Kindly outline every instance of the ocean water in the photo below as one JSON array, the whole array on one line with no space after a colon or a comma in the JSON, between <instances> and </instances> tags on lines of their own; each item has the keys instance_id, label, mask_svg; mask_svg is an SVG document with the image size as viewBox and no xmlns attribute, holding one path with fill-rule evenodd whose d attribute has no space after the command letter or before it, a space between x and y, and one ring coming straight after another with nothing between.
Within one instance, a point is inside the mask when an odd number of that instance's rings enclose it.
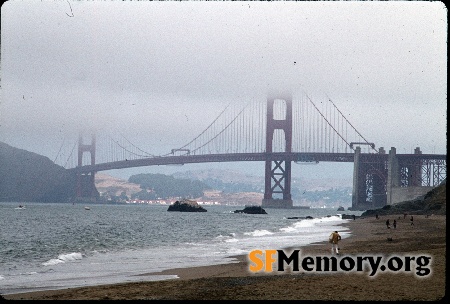
<instances>
[{"instance_id":1,"label":"ocean water","mask_svg":"<svg viewBox=\"0 0 450 304\"><path fill-rule=\"evenodd\" d=\"M347 221L341 218L340 213L360 215L357 211L338 212L333 209L280 209L266 208L268 215L233 213L240 206L204 206L209 211L197 213L167 212L167 205L110 205L90 204L90 210L85 210L84 205L28 203L24 210L17 209L18 203L0 203L0 294L4 294L125 282L165 280L178 278L174 276L149 274L167 269L233 263L238 261L232 256L246 254L255 249L281 249L289 247L299 248L315 242L327 240L331 231L338 230L344 239L352 233L340 225ZM313 219L289 219L289 217L304 217L312 215Z\"/></svg>"}]
</instances>

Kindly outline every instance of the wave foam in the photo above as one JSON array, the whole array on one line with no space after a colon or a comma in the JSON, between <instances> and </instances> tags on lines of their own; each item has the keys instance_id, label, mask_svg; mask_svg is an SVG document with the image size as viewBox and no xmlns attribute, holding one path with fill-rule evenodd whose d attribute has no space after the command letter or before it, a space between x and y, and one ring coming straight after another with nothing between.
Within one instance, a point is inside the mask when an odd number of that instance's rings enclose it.
<instances>
[{"instance_id":1,"label":"wave foam","mask_svg":"<svg viewBox=\"0 0 450 304\"><path fill-rule=\"evenodd\" d=\"M77 260L81 260L82 258L82 254L77 252L74 253L64 254L59 255L57 259L52 259L48 261L43 263L42 265L47 266L55 265L57 264L64 263Z\"/></svg>"},{"instance_id":2,"label":"wave foam","mask_svg":"<svg viewBox=\"0 0 450 304\"><path fill-rule=\"evenodd\" d=\"M244 235L257 236L272 235L273 233L267 230L256 230L252 232L248 232L244 233Z\"/></svg>"}]
</instances>

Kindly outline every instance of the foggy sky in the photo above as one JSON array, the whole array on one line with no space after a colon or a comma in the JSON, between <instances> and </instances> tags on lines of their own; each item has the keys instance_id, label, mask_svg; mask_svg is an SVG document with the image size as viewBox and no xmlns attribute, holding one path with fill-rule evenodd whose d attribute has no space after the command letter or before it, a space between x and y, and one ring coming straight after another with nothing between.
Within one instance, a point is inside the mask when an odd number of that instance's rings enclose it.
<instances>
[{"instance_id":1,"label":"foggy sky","mask_svg":"<svg viewBox=\"0 0 450 304\"><path fill-rule=\"evenodd\" d=\"M294 96L305 92L314 97L329 96L349 120L369 141L386 148L395 147L399 153L409 153L419 145L423 153L446 153L447 105L447 11L443 2L319 2L229 2L61 1L8 1L1 6L1 71L0 140L13 146L54 158L62 141L75 141L80 128L92 127L105 132L119 130L145 150L157 154L182 145L200 133L229 102L246 104L249 100L265 100L271 90L291 91Z\"/></svg>"}]
</instances>

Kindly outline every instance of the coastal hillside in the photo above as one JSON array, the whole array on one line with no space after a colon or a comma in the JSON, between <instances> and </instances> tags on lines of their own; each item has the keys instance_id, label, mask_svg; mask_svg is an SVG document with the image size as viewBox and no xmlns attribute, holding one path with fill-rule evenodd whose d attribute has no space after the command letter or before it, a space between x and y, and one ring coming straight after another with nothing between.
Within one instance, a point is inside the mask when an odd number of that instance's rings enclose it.
<instances>
[{"instance_id":1,"label":"coastal hillside","mask_svg":"<svg viewBox=\"0 0 450 304\"><path fill-rule=\"evenodd\" d=\"M135 197L140 192L143 190L139 184L134 183L102 173L97 173L95 176L95 185L101 196L113 197L114 196L119 197L124 193L129 198ZM246 204L255 205L261 204L263 193L259 192L248 192L226 193L220 190L212 189L203 191L203 196L193 198L197 201L203 203L215 203L233 205L242 205Z\"/></svg>"},{"instance_id":2,"label":"coastal hillside","mask_svg":"<svg viewBox=\"0 0 450 304\"><path fill-rule=\"evenodd\" d=\"M361 216L375 216L376 214L380 215L395 214L401 214L405 213L410 214L419 214L432 215L430 214L446 215L446 180L437 187L428 192L423 196L421 196L413 200L403 202L393 205L387 205L381 208L372 210L368 210L364 212Z\"/></svg>"},{"instance_id":3,"label":"coastal hillside","mask_svg":"<svg viewBox=\"0 0 450 304\"><path fill-rule=\"evenodd\" d=\"M64 202L74 196L74 191L75 179L64 168L55 164L48 158L35 153L13 147L0 141L0 201L23 202Z\"/></svg>"},{"instance_id":4,"label":"coastal hillside","mask_svg":"<svg viewBox=\"0 0 450 304\"><path fill-rule=\"evenodd\" d=\"M135 194L142 190L140 185L128 182L128 181L121 179L105 174L101 173L97 173L95 176L95 185L97 189L101 195L120 196L123 192L128 198Z\"/></svg>"}]
</instances>

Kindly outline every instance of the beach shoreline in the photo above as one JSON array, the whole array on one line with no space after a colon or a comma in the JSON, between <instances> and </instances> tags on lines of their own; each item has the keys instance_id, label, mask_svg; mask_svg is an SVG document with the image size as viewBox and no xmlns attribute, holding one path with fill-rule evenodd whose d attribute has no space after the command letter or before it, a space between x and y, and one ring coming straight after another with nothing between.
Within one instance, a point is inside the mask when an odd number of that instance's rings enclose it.
<instances>
[{"instance_id":1,"label":"beach shoreline","mask_svg":"<svg viewBox=\"0 0 450 304\"><path fill-rule=\"evenodd\" d=\"M372 277L365 273L321 272L292 272L266 273L262 272L254 273L249 271L249 262L246 255L235 256L237 263L166 270L158 273L144 273L139 276L154 275L177 275L178 279L113 284L55 290L38 291L16 294L1 295L8 300L64 300L68 299L105 300L127 299L170 300L198 300L203 299L218 300L222 299L235 300L242 299L255 300L292 300L296 299L309 300L439 300L445 296L446 236L446 215L414 216L414 226L404 214L380 216L378 220L374 217L358 218L342 224L350 229L351 236L340 241L341 256L394 256L399 257L425 255L432 256L431 273L425 277L419 277L414 274L414 269L408 272L384 272ZM299 250L303 257L331 256L331 246L326 241L299 248L289 248ZM386 219L397 220L397 227L388 229L385 224Z\"/></svg>"}]
</instances>

